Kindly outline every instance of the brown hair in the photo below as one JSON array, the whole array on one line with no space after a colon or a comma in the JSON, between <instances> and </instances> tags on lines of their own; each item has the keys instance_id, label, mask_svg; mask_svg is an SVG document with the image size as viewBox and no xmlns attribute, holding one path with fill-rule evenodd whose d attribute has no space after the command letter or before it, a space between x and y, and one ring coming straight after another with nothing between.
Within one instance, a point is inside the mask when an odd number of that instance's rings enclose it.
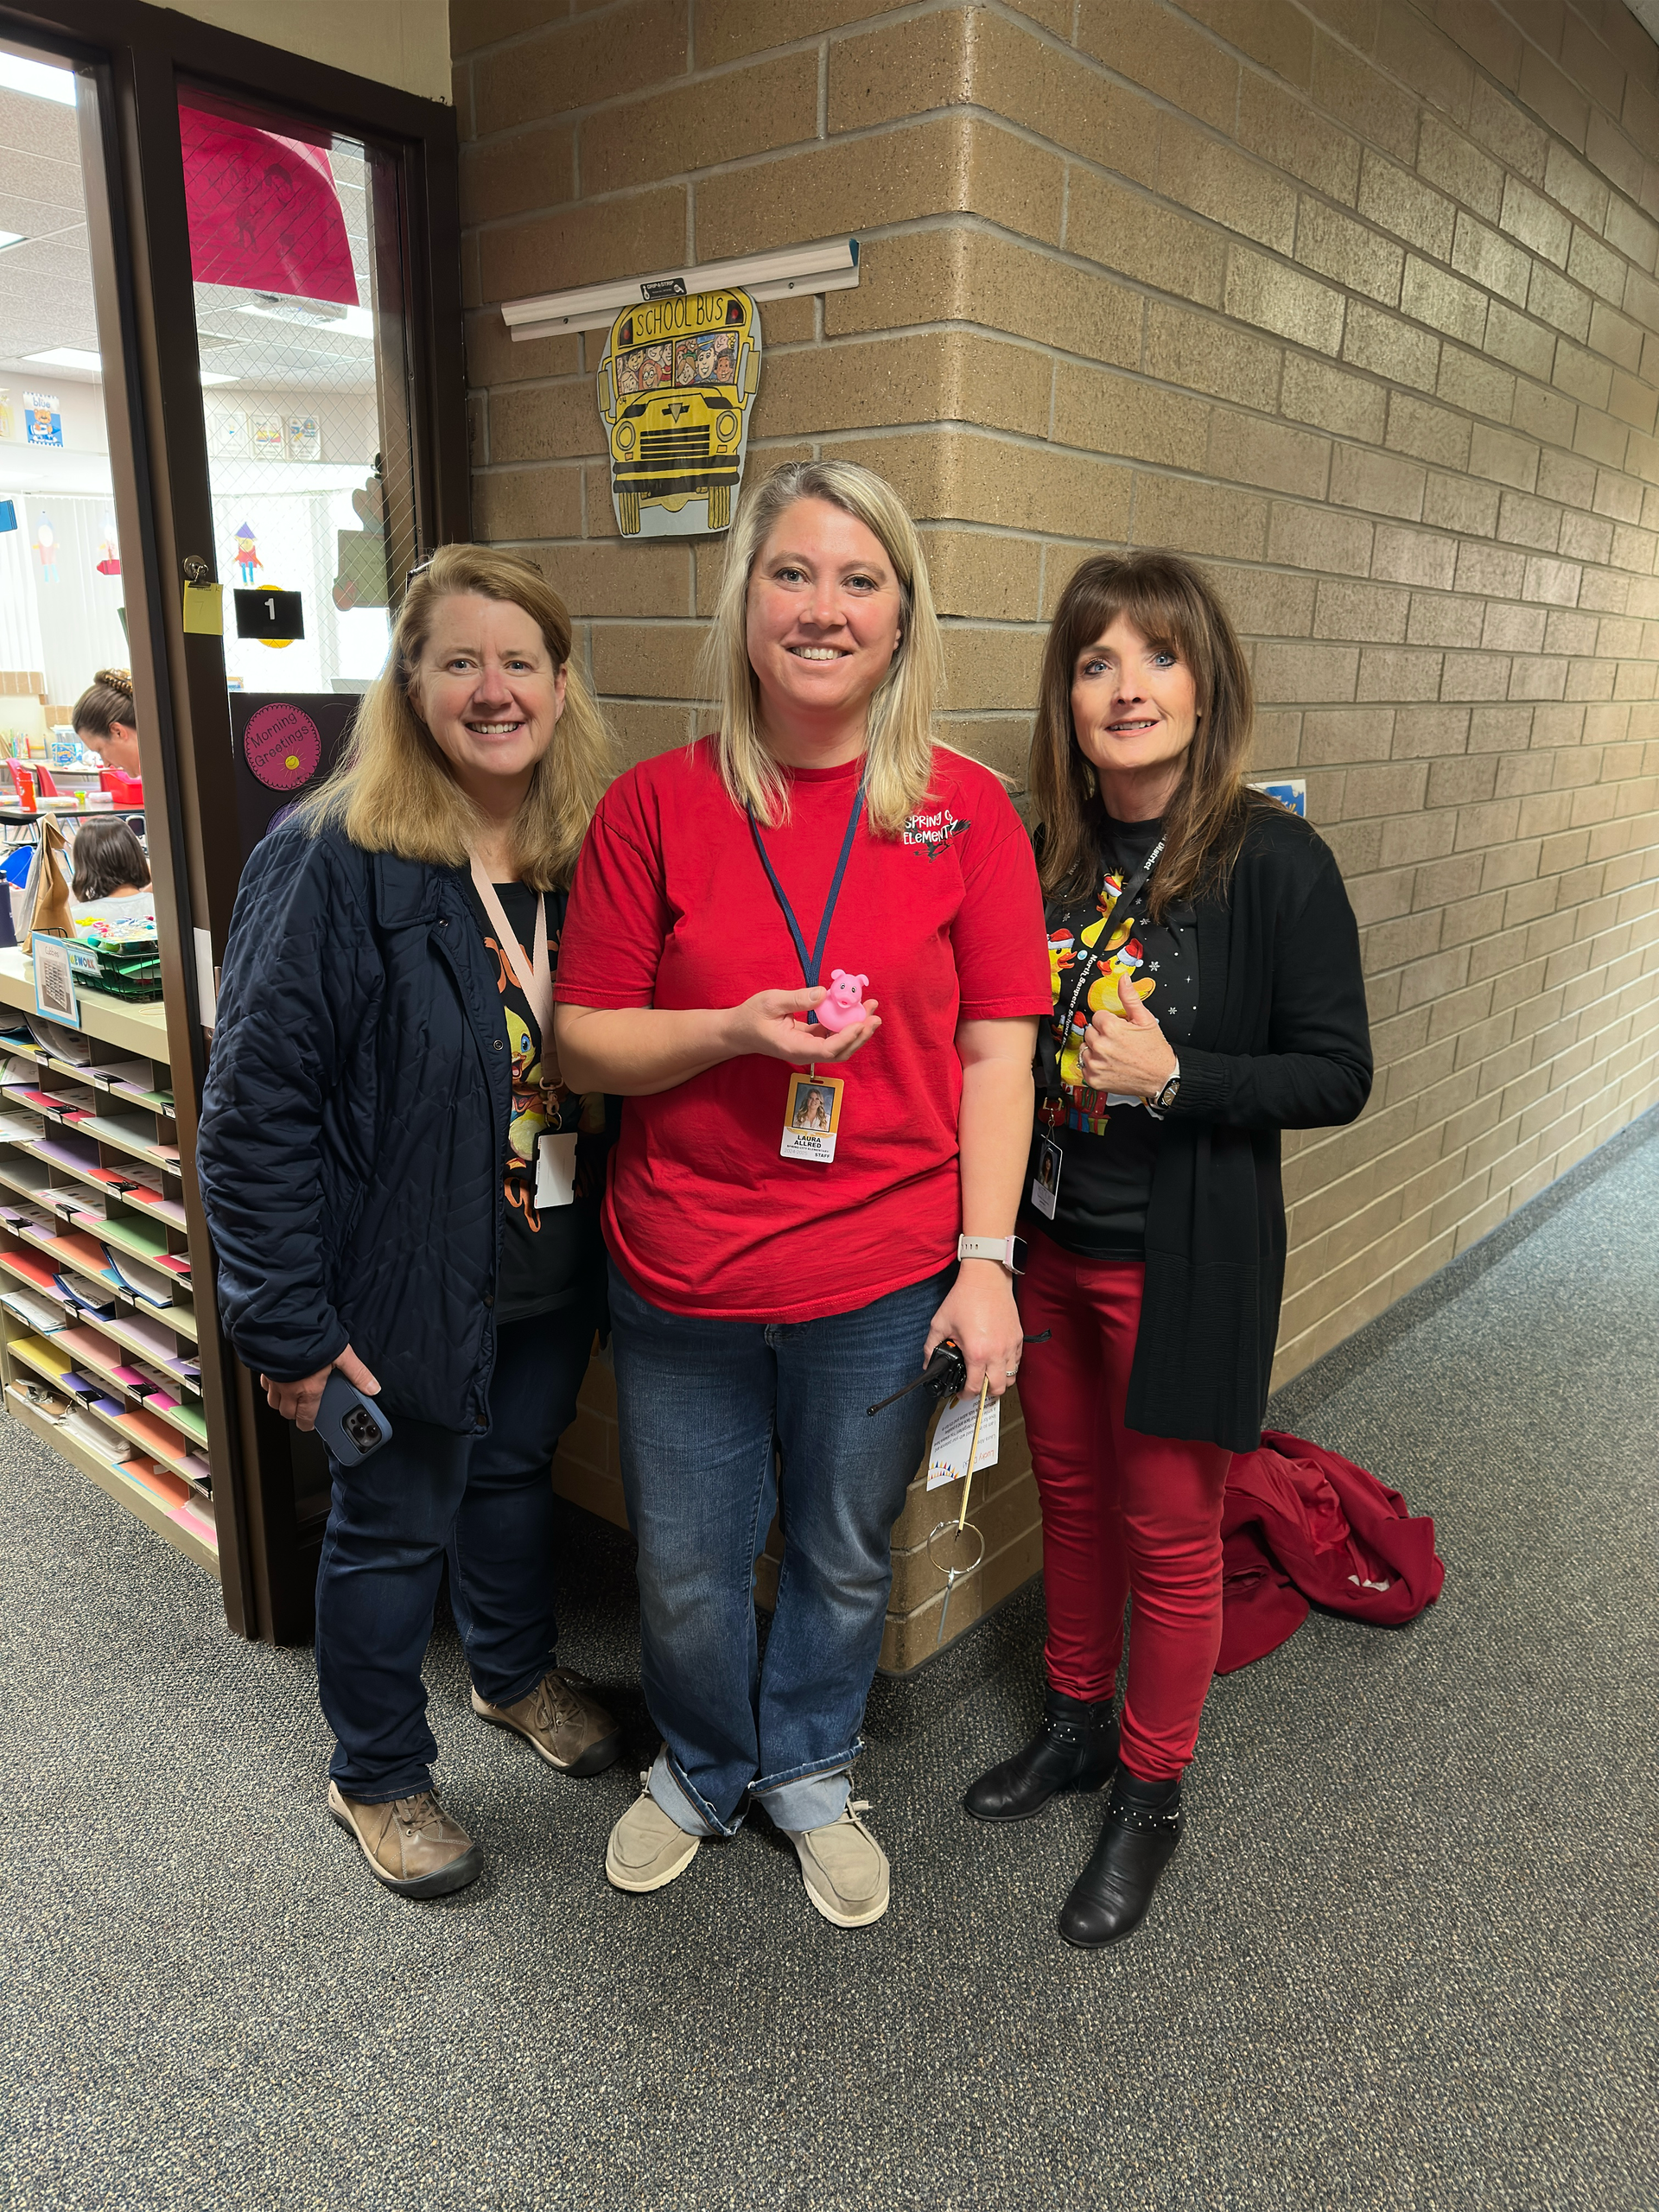
<instances>
[{"instance_id":1,"label":"brown hair","mask_svg":"<svg viewBox=\"0 0 1659 2212\"><path fill-rule=\"evenodd\" d=\"M555 668L567 671L565 704L548 748L537 763L513 829L522 879L537 890L567 886L594 810L615 768L609 734L585 679L571 657L572 629L565 604L527 557L487 546L454 544L442 547L410 580L385 667L361 700L345 758L329 780L298 810L313 833L336 823L358 847L449 867L463 867L484 823L478 810L459 786L410 696L441 601L452 595L474 594L520 607L537 625Z\"/></svg>"},{"instance_id":2,"label":"brown hair","mask_svg":"<svg viewBox=\"0 0 1659 2212\"><path fill-rule=\"evenodd\" d=\"M136 730L137 721L132 679L128 671L112 668L95 671L93 682L77 700L72 713L72 724L77 733L87 729L100 737L108 738L116 721Z\"/></svg>"},{"instance_id":3,"label":"brown hair","mask_svg":"<svg viewBox=\"0 0 1659 2212\"><path fill-rule=\"evenodd\" d=\"M92 818L83 822L74 836L72 858L73 862L73 894L77 900L86 902L107 898L124 884L143 890L152 880L143 847L125 821Z\"/></svg>"},{"instance_id":4,"label":"brown hair","mask_svg":"<svg viewBox=\"0 0 1659 2212\"><path fill-rule=\"evenodd\" d=\"M1225 608L1197 568L1173 553L1148 550L1087 557L1064 590L1046 639L1027 780L1040 828L1039 865L1045 891L1081 898L1095 883L1100 868L1099 838L1106 810L1094 768L1077 745L1071 712L1071 690L1078 658L1121 615L1151 642L1174 653L1192 674L1199 718L1180 783L1165 813L1165 849L1148 890L1152 918L1160 920L1171 906L1224 888L1257 799L1243 780L1254 719L1253 686L1245 657Z\"/></svg>"}]
</instances>

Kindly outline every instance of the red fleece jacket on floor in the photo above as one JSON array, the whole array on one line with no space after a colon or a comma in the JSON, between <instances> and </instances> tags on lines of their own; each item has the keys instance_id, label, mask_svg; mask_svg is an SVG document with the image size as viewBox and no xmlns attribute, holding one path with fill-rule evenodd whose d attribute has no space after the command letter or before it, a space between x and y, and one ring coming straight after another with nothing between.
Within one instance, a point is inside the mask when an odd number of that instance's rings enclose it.
<instances>
[{"instance_id":1,"label":"red fleece jacket on floor","mask_svg":"<svg viewBox=\"0 0 1659 2212\"><path fill-rule=\"evenodd\" d=\"M1411 1619L1439 1597L1446 1572L1435 1552L1433 1518L1410 1516L1403 1497L1366 1471L1323 1446L1282 1433L1264 1431L1260 1450L1233 1457L1227 1477L1224 1512L1224 1616L1217 1673L1230 1673L1271 1652L1295 1631L1313 1603L1377 1625L1395 1626Z\"/></svg>"}]
</instances>

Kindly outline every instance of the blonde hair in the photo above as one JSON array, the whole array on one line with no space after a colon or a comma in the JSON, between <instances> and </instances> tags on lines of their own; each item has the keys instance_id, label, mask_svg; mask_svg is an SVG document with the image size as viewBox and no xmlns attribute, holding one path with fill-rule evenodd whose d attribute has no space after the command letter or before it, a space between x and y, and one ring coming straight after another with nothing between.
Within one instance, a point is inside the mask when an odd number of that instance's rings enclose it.
<instances>
[{"instance_id":1,"label":"blonde hair","mask_svg":"<svg viewBox=\"0 0 1659 2212\"><path fill-rule=\"evenodd\" d=\"M1071 687L1078 658L1122 615L1149 642L1171 650L1192 673L1199 718L1179 784L1164 815L1165 848L1147 892L1153 919L1190 899L1224 892L1252 813L1273 807L1243 781L1252 731L1254 701L1249 664L1224 606L1198 569L1173 552L1147 550L1090 556L1078 566L1062 593L1046 640L1027 779L1033 810L1040 826L1039 870L1046 892L1081 898L1099 881L1099 842L1106 810L1095 770L1077 745L1071 712Z\"/></svg>"},{"instance_id":2,"label":"blonde hair","mask_svg":"<svg viewBox=\"0 0 1659 2212\"><path fill-rule=\"evenodd\" d=\"M72 725L78 733L85 729L99 737L109 738L115 722L137 729L137 721L132 678L125 669L109 668L95 671L92 683L80 695L72 711Z\"/></svg>"},{"instance_id":3,"label":"blonde hair","mask_svg":"<svg viewBox=\"0 0 1659 2212\"><path fill-rule=\"evenodd\" d=\"M822 460L784 464L744 493L731 532L718 602L703 660L707 687L721 710L717 753L722 779L735 805L753 805L757 819L770 825L787 816L787 779L760 734L758 682L747 650L747 600L754 567L776 523L789 507L803 499L823 499L856 518L878 539L894 569L901 596L900 637L888 671L870 700L867 728L866 809L873 830L895 836L926 795L931 770L933 715L943 685L943 652L922 545L912 519L892 485L868 468L842 460Z\"/></svg>"},{"instance_id":4,"label":"blonde hair","mask_svg":"<svg viewBox=\"0 0 1659 2212\"><path fill-rule=\"evenodd\" d=\"M550 742L536 765L513 828L522 880L538 890L567 886L594 810L615 769L609 733L571 652L571 621L563 601L524 556L483 545L442 546L410 580L385 667L361 701L345 757L328 781L298 810L312 833L337 824L358 847L447 867L464 867L484 825L482 815L458 784L410 695L442 601L467 594L518 606L537 624L555 666L566 670L566 702Z\"/></svg>"}]
</instances>

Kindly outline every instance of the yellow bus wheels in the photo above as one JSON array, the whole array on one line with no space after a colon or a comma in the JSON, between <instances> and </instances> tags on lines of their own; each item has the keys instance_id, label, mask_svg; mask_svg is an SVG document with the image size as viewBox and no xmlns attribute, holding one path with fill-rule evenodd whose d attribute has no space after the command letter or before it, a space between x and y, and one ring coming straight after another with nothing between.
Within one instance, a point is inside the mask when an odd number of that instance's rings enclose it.
<instances>
[{"instance_id":1,"label":"yellow bus wheels","mask_svg":"<svg viewBox=\"0 0 1659 2212\"><path fill-rule=\"evenodd\" d=\"M640 527L640 504L639 493L633 491L618 491L617 505L620 530L623 535L634 535L639 533Z\"/></svg>"}]
</instances>

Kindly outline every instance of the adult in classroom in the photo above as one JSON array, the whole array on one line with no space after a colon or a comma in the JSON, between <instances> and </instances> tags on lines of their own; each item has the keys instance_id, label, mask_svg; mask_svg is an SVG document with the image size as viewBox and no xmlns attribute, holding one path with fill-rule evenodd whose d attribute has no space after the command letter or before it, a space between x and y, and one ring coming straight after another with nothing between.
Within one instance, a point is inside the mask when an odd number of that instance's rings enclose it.
<instances>
[{"instance_id":1,"label":"adult in classroom","mask_svg":"<svg viewBox=\"0 0 1659 2212\"><path fill-rule=\"evenodd\" d=\"M570 871L611 766L606 729L575 664L564 604L528 561L490 548L451 544L410 576L385 667L363 699L346 761L316 796L260 843L243 875L226 949L197 1157L226 1332L280 1414L310 1430L332 1373L379 1402L391 1439L353 1465L331 1454L333 1491L316 1589L320 1700L335 1737L327 1803L381 1883L406 1897L429 1897L462 1887L482 1870L479 1847L435 1794L422 1667L444 1563L478 1716L524 1738L552 1770L586 1777L615 1759L620 1733L583 1678L556 1664L551 1454L571 1417L602 1307L604 1105L563 1081L551 1046L552 986Z\"/></svg>"},{"instance_id":2,"label":"adult in classroom","mask_svg":"<svg viewBox=\"0 0 1659 2212\"><path fill-rule=\"evenodd\" d=\"M606 1211L623 1482L639 1553L644 1690L664 1742L639 1798L612 1831L606 1872L623 1891L656 1891L687 1869L703 1839L733 1836L754 1802L795 1844L810 1904L838 1927L867 1925L887 1909L890 1868L850 1787L891 1583L891 1531L919 1458L929 1406L919 1390L871 1418L865 1409L912 1380L942 1338L962 1346L970 1389L1001 1392L1019 1365L1020 1332L1011 1275L1038 1016L1050 1006L1037 877L1020 821L991 772L933 742L942 652L918 536L893 487L862 467L828 461L785 465L747 493L731 534L710 646L721 720L715 734L635 766L606 794L576 871L557 986L559 1052L574 1081L625 1097ZM764 1661L758 1654L753 1573L779 1493L785 1546ZM791 1101L809 1069L831 1107L808 1120Z\"/></svg>"},{"instance_id":3,"label":"adult in classroom","mask_svg":"<svg viewBox=\"0 0 1659 2212\"><path fill-rule=\"evenodd\" d=\"M1065 588L1046 642L1030 768L1053 982L1027 1198L1029 1260L1020 1302L1033 1342L1020 1388L1043 1512L1046 1698L1037 1738L972 1784L963 1802L982 1821L1014 1822L1038 1813L1058 1789L1111 1786L1097 1843L1058 1914L1061 1936L1083 1948L1116 1942L1139 1926L1183 1831L1181 1777L1192 1756L1221 1635L1222 1494L1230 1454L1257 1448L1279 1322L1286 1250L1280 1131L1351 1122L1370 1095L1372 1061L1356 923L1332 854L1309 825L1243 781L1253 720L1249 666L1223 604L1199 570L1175 556L1154 551L1086 558ZM1130 1617L1125 1697L1114 1707L1128 1598Z\"/></svg>"},{"instance_id":4,"label":"adult in classroom","mask_svg":"<svg viewBox=\"0 0 1659 2212\"><path fill-rule=\"evenodd\" d=\"M72 721L78 741L99 757L105 766L137 779L142 775L132 679L127 670L111 668L96 671L92 683L80 695L72 711Z\"/></svg>"}]
</instances>

